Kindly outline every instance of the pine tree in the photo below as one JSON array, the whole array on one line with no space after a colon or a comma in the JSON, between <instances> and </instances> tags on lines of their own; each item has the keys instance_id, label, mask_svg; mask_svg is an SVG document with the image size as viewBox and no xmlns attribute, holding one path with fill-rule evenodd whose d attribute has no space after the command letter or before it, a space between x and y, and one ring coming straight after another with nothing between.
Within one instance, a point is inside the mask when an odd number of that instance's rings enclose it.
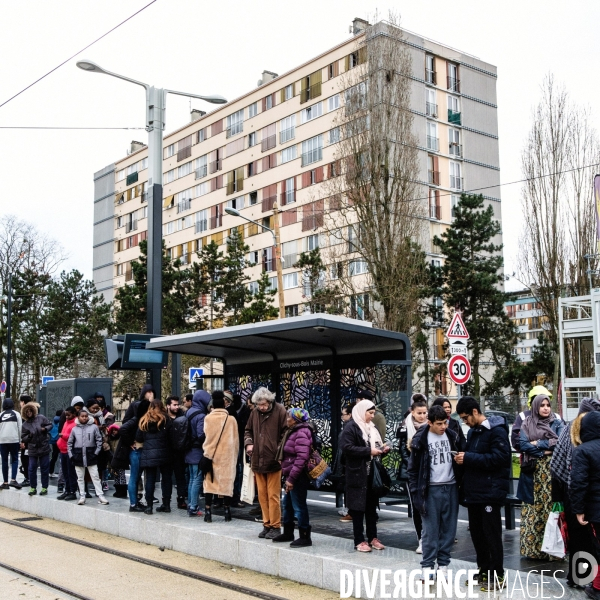
<instances>
[{"instance_id":1,"label":"pine tree","mask_svg":"<svg viewBox=\"0 0 600 600\"><path fill-rule=\"evenodd\" d=\"M326 272L326 268L321 256L320 249L321 248L317 247L310 251L301 253L298 261L294 266L301 270L304 293L307 300L306 305L309 309L311 314L319 312L324 312L332 314L342 314L343 308L339 287L327 281Z\"/></svg>"},{"instance_id":2,"label":"pine tree","mask_svg":"<svg viewBox=\"0 0 600 600\"><path fill-rule=\"evenodd\" d=\"M237 229L233 229L227 240L227 251L223 263L224 273L220 282L222 286L223 305L224 309L229 315L227 318L227 325L235 325L239 324L239 319L246 302L250 300L250 293L247 286L250 277L246 274L244 269L248 266L248 262L246 258L249 248L245 243Z\"/></svg>"},{"instance_id":3,"label":"pine tree","mask_svg":"<svg viewBox=\"0 0 600 600\"><path fill-rule=\"evenodd\" d=\"M197 308L199 313L209 329L221 324L224 312L223 298L224 294L223 281L225 273L225 260L223 252L219 251L216 241L212 241L197 251L199 261L192 264L194 287L193 295L197 300Z\"/></svg>"},{"instance_id":4,"label":"pine tree","mask_svg":"<svg viewBox=\"0 0 600 600\"><path fill-rule=\"evenodd\" d=\"M263 272L258 281L258 290L252 297L250 304L241 311L238 324L242 324L255 323L275 319L279 316L278 308L274 304L274 298L277 292L271 285L267 271Z\"/></svg>"},{"instance_id":5,"label":"pine tree","mask_svg":"<svg viewBox=\"0 0 600 600\"><path fill-rule=\"evenodd\" d=\"M446 258L442 270L443 283L442 294L446 305L460 311L470 335L468 346L470 351L473 376L473 384L467 384L465 391L472 391L477 398L482 390L480 367L487 351L498 368L502 366L510 354L516 339L516 330L504 309L505 295L502 289L503 278L502 271L503 264L502 245L495 244L492 240L501 230L499 223L493 219L493 207L484 208L484 196L463 194L455 210L455 218L451 226L439 237L434 237L434 242Z\"/></svg>"}]
</instances>

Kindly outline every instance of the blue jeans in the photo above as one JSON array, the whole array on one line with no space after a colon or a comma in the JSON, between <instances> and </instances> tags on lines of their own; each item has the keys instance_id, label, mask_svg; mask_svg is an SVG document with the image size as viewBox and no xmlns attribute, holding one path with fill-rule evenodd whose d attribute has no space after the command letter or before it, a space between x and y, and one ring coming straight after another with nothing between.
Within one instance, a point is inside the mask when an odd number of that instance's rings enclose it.
<instances>
[{"instance_id":1,"label":"blue jeans","mask_svg":"<svg viewBox=\"0 0 600 600\"><path fill-rule=\"evenodd\" d=\"M18 442L10 443L0 444L0 452L2 464L3 483L8 483L9 479L8 480L9 453L11 460L11 480L15 480L17 475L18 467L18 459L20 446Z\"/></svg>"},{"instance_id":2,"label":"blue jeans","mask_svg":"<svg viewBox=\"0 0 600 600\"><path fill-rule=\"evenodd\" d=\"M138 503L138 498L137 491L140 474L140 460L142 449L132 449L129 454L130 468L130 476L128 484L128 493L130 501L130 505L133 506Z\"/></svg>"},{"instance_id":3,"label":"blue jeans","mask_svg":"<svg viewBox=\"0 0 600 600\"><path fill-rule=\"evenodd\" d=\"M449 565L452 550L456 534L458 511L458 491L456 483L440 485L430 485L428 489L428 495L426 503L426 515L421 515L423 524L422 537L422 556L421 567L433 569L437 558L438 567Z\"/></svg>"},{"instance_id":4,"label":"blue jeans","mask_svg":"<svg viewBox=\"0 0 600 600\"><path fill-rule=\"evenodd\" d=\"M41 484L43 489L47 489L49 484L49 476L50 454L46 454L41 456L29 456L29 473L30 487L37 490L37 470L39 465L41 472Z\"/></svg>"},{"instance_id":5,"label":"blue jeans","mask_svg":"<svg viewBox=\"0 0 600 600\"><path fill-rule=\"evenodd\" d=\"M189 475L188 494L188 506L190 510L198 509L199 498L202 488L203 478L203 474L198 464L193 464L195 465L187 464L187 470Z\"/></svg>"},{"instance_id":6,"label":"blue jeans","mask_svg":"<svg viewBox=\"0 0 600 600\"><path fill-rule=\"evenodd\" d=\"M295 515L297 519L299 529L307 529L310 525L307 504L308 476L304 473L301 474L294 483L293 489L284 494L283 503L283 525L288 525L293 524Z\"/></svg>"},{"instance_id":7,"label":"blue jeans","mask_svg":"<svg viewBox=\"0 0 600 600\"><path fill-rule=\"evenodd\" d=\"M60 453L61 469L64 480L64 491L68 493L76 493L78 488L77 479L77 475L74 466L67 453Z\"/></svg>"}]
</instances>

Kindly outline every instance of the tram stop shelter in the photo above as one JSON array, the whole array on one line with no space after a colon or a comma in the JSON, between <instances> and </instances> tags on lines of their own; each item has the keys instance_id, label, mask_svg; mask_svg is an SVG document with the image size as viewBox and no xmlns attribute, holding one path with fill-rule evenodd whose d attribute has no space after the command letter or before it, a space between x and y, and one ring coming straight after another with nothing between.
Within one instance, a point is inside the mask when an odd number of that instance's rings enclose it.
<instances>
[{"instance_id":1,"label":"tram stop shelter","mask_svg":"<svg viewBox=\"0 0 600 600\"><path fill-rule=\"evenodd\" d=\"M409 406L411 391L411 348L409 339L405 334L379 329L364 321L323 314L313 314L258 323L155 338L145 346L149 349L220 359L223 363L224 386L247 402L258 387L265 386L275 393L285 407L302 407L309 411L323 445L323 454L330 464L337 455L338 439L341 428L341 408L355 400L357 390L368 389L374 394L376 404L386 418L386 437L395 448L396 430ZM398 450L394 450L383 459L394 483L391 495L406 497L405 483L395 480L399 462Z\"/></svg>"}]
</instances>

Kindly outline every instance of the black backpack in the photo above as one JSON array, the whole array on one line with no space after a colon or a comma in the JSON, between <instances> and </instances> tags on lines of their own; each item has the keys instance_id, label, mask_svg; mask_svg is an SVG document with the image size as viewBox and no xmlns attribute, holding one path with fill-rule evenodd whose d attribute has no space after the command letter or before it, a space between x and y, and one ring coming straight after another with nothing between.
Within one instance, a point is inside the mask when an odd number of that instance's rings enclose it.
<instances>
[{"instance_id":1,"label":"black backpack","mask_svg":"<svg viewBox=\"0 0 600 600\"><path fill-rule=\"evenodd\" d=\"M204 434L200 437L195 436L195 433L192 424L194 419L202 414L198 409L189 409L184 418L187 422L185 435L182 440L183 443L181 449L187 452L193 448L202 448L205 438ZM189 417L187 416L191 411L195 411L193 415Z\"/></svg>"},{"instance_id":2,"label":"black backpack","mask_svg":"<svg viewBox=\"0 0 600 600\"><path fill-rule=\"evenodd\" d=\"M189 430L190 431L189 422L185 415L173 419L172 424L172 429L171 431L173 447L176 451L181 451L185 449Z\"/></svg>"}]
</instances>

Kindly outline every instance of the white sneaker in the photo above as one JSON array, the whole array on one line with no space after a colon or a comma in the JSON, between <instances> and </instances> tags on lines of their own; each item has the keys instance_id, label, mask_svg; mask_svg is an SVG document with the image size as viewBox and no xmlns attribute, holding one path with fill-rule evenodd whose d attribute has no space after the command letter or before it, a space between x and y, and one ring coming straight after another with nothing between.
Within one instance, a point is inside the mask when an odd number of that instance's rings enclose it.
<instances>
[{"instance_id":1,"label":"white sneaker","mask_svg":"<svg viewBox=\"0 0 600 600\"><path fill-rule=\"evenodd\" d=\"M110 504L109 503L105 496L102 495L98 497L98 504L106 505Z\"/></svg>"},{"instance_id":2,"label":"white sneaker","mask_svg":"<svg viewBox=\"0 0 600 600\"><path fill-rule=\"evenodd\" d=\"M443 575L445 580L447 580L448 576L448 566L438 566L437 572L436 574L436 578L439 578L441 574L442 575Z\"/></svg>"},{"instance_id":3,"label":"white sneaker","mask_svg":"<svg viewBox=\"0 0 600 600\"><path fill-rule=\"evenodd\" d=\"M83 494L79 499L77 503L79 505L84 505L86 501L85 497Z\"/></svg>"},{"instance_id":4,"label":"white sneaker","mask_svg":"<svg viewBox=\"0 0 600 600\"><path fill-rule=\"evenodd\" d=\"M422 542L423 541L419 540L419 544L417 549L414 551L418 554L422 554Z\"/></svg>"},{"instance_id":5,"label":"white sneaker","mask_svg":"<svg viewBox=\"0 0 600 600\"><path fill-rule=\"evenodd\" d=\"M344 517L347 516L348 512L349 511L345 508L343 508L337 511L339 515Z\"/></svg>"}]
</instances>

